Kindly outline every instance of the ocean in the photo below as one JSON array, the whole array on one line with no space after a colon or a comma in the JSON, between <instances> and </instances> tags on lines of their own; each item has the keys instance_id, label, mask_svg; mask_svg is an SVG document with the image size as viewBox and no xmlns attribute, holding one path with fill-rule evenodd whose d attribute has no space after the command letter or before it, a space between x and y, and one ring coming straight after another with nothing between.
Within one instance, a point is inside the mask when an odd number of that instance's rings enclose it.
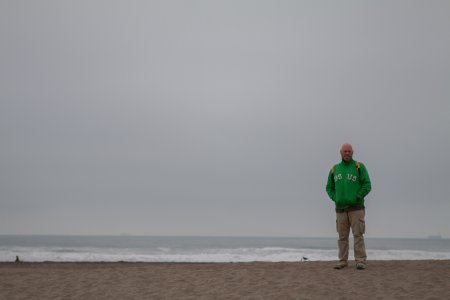
<instances>
[{"instance_id":1,"label":"ocean","mask_svg":"<svg viewBox=\"0 0 450 300\"><path fill-rule=\"evenodd\" d=\"M37 262L47 261L68 262L97 262L104 261L112 262L116 261L145 262L239 262L262 261L272 262L289 261L300 261L306 259L310 261L325 261L336 260L337 254L336 238L264 237L224 237L124 236L76 236L34 235L30 236L20 235L0 235L0 262L14 261L17 255L22 261ZM440 239L366 238L366 247L369 260L412 260L433 259L437 260L450 259L450 239ZM350 258L353 258L353 251L350 249ZM351 249L353 244L351 239L350 243Z\"/></svg>"}]
</instances>

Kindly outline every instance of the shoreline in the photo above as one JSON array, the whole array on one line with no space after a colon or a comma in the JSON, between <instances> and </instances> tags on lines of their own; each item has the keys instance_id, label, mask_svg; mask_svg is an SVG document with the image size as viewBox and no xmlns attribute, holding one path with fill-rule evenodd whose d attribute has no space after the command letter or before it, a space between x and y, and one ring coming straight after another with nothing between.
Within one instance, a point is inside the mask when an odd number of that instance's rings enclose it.
<instances>
[{"instance_id":1,"label":"shoreline","mask_svg":"<svg viewBox=\"0 0 450 300\"><path fill-rule=\"evenodd\" d=\"M349 262L349 267L342 270L333 270L335 261L275 262L241 262L219 263L166 262L13 262L0 262L0 299L55 299L60 298L83 299L273 299L435 299L450 298L450 260L384 260L382 261L367 261L367 270L356 270L354 261Z\"/></svg>"},{"instance_id":2,"label":"shoreline","mask_svg":"<svg viewBox=\"0 0 450 300\"><path fill-rule=\"evenodd\" d=\"M325 263L332 264L337 262L337 260L320 260L312 261L314 260L282 261L262 261L258 260L252 261L231 261L225 262L217 261L219 262L211 261L137 261L129 261L125 260L111 261L55 261L50 260L42 261L24 261L16 262L12 260L10 261L0 261L0 267L3 265L40 264L149 264L149 265L153 264L157 265L162 264L186 264L190 265L201 264L223 265L230 264L299 264ZM450 262L450 259L390 259L382 260L367 260L367 264L376 263L374 264L393 262L399 263L404 262ZM354 260L349 260L348 263L351 264L355 262Z\"/></svg>"}]
</instances>

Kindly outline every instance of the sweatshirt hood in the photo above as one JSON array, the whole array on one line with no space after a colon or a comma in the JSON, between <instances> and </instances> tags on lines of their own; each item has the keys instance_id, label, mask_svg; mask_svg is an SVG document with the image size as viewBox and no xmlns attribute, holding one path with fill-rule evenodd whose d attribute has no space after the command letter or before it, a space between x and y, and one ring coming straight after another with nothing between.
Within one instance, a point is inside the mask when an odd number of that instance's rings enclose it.
<instances>
[{"instance_id":1,"label":"sweatshirt hood","mask_svg":"<svg viewBox=\"0 0 450 300\"><path fill-rule=\"evenodd\" d=\"M348 165L352 163L354 163L354 161L355 160L351 159L348 161L344 161L342 158L342 163L346 165Z\"/></svg>"}]
</instances>

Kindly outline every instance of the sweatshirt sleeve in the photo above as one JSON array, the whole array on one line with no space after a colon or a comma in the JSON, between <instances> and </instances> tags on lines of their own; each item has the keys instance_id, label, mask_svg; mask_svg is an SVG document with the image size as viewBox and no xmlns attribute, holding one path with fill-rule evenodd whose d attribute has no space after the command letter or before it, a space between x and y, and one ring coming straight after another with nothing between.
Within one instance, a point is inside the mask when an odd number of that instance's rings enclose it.
<instances>
[{"instance_id":1,"label":"sweatshirt sleeve","mask_svg":"<svg viewBox=\"0 0 450 300\"><path fill-rule=\"evenodd\" d=\"M371 190L371 183L370 178L368 172L366 168L362 163L360 171L361 171L360 177L361 187L358 192L357 194L360 198L364 198Z\"/></svg>"},{"instance_id":2,"label":"sweatshirt sleeve","mask_svg":"<svg viewBox=\"0 0 450 300\"><path fill-rule=\"evenodd\" d=\"M333 176L331 169L328 176L328 178L326 186L326 191L328 195L332 201L335 201L335 184Z\"/></svg>"}]
</instances>

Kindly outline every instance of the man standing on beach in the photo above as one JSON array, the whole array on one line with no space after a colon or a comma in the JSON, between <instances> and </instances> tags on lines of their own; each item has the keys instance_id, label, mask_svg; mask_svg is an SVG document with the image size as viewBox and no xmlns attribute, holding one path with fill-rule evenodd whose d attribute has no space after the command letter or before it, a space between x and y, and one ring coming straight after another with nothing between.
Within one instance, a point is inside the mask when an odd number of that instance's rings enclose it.
<instances>
[{"instance_id":1,"label":"man standing on beach","mask_svg":"<svg viewBox=\"0 0 450 300\"><path fill-rule=\"evenodd\" d=\"M339 237L338 241L339 261L334 269L340 269L344 268L348 265L349 245L349 233L351 228L354 238L354 252L356 263L356 268L361 270L366 268L366 254L363 234L365 233L365 214L364 197L371 191L371 182L366 167L360 162L353 160L353 150L351 144L343 144L340 150L342 161L332 167L329 173L326 189L327 194L335 204L336 210L336 227Z\"/></svg>"}]
</instances>

